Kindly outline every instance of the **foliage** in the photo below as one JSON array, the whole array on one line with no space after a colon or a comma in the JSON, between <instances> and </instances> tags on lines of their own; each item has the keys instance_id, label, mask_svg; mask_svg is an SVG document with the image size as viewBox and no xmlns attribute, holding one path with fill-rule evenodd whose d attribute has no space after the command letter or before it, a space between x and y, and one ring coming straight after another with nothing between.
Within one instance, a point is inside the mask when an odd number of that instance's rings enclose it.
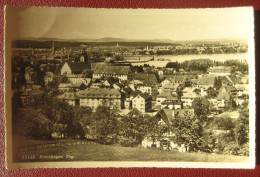
<instances>
[{"instance_id":1,"label":"foliage","mask_svg":"<svg viewBox=\"0 0 260 177\"><path fill-rule=\"evenodd\" d=\"M232 130L235 126L234 120L232 118L228 117L214 117L212 122L210 123L210 127L214 129L223 130Z\"/></svg>"},{"instance_id":2,"label":"foliage","mask_svg":"<svg viewBox=\"0 0 260 177\"><path fill-rule=\"evenodd\" d=\"M200 148L201 151L208 152L212 152L216 145L216 138L214 134L211 130L207 131L204 130L203 132L202 141Z\"/></svg>"},{"instance_id":3,"label":"foliage","mask_svg":"<svg viewBox=\"0 0 260 177\"><path fill-rule=\"evenodd\" d=\"M119 123L118 119L119 115L116 114L116 110L112 110L105 106L100 106L95 110L97 111L92 114L92 120L90 124L90 128L92 133L99 142L103 144L112 144L117 142L118 135Z\"/></svg>"},{"instance_id":4,"label":"foliage","mask_svg":"<svg viewBox=\"0 0 260 177\"><path fill-rule=\"evenodd\" d=\"M240 117L237 119L235 128L234 129L236 136L236 140L238 144L238 145L242 145L248 142L249 140L249 112L248 103L244 103L241 109L240 113Z\"/></svg>"},{"instance_id":5,"label":"foliage","mask_svg":"<svg viewBox=\"0 0 260 177\"><path fill-rule=\"evenodd\" d=\"M148 132L149 130L150 119L152 119L149 116L141 114L138 110L134 109L127 115L125 116L121 119L120 130L120 136L119 143L124 146L134 146L140 144Z\"/></svg>"},{"instance_id":6,"label":"foliage","mask_svg":"<svg viewBox=\"0 0 260 177\"><path fill-rule=\"evenodd\" d=\"M26 114L25 115L25 121L26 125L25 132L26 135L35 138L49 138L51 137L52 127L52 122L43 114L42 114L41 110L32 110Z\"/></svg>"},{"instance_id":7,"label":"foliage","mask_svg":"<svg viewBox=\"0 0 260 177\"><path fill-rule=\"evenodd\" d=\"M208 106L205 102L204 104L201 98L194 100L195 101L193 105L192 105L194 109L194 112L200 123L203 125L207 123L207 114L209 110L209 103Z\"/></svg>"},{"instance_id":8,"label":"foliage","mask_svg":"<svg viewBox=\"0 0 260 177\"><path fill-rule=\"evenodd\" d=\"M202 124L201 124L199 119L195 116L190 115L186 115L184 116L178 116L174 119L173 120L173 129L178 143L185 144L189 147L191 151L198 151L200 147L202 142L202 138L203 134L202 135L203 129Z\"/></svg>"}]
</instances>

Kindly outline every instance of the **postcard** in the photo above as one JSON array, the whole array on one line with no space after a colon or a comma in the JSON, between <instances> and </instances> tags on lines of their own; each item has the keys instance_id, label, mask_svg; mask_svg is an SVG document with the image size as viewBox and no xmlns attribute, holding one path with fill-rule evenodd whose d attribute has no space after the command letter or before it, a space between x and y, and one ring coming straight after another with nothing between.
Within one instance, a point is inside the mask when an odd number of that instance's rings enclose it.
<instances>
[{"instance_id":1,"label":"postcard","mask_svg":"<svg viewBox=\"0 0 260 177\"><path fill-rule=\"evenodd\" d=\"M193 9L109 9L50 7L20 7L6 6L5 11L5 109L6 131L6 156L7 168L53 168L120 167L215 168L254 168L255 164L255 67L254 44L254 20L252 7Z\"/></svg>"}]
</instances>

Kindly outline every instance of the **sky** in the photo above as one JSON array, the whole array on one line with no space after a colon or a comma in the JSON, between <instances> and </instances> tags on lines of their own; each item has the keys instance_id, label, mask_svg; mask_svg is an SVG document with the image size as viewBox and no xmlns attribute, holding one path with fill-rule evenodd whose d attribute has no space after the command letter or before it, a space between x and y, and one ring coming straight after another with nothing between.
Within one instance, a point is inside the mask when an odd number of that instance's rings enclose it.
<instances>
[{"instance_id":1,"label":"sky","mask_svg":"<svg viewBox=\"0 0 260 177\"><path fill-rule=\"evenodd\" d=\"M12 38L49 38L72 39L96 39L108 37L130 39L142 39L146 40L157 39L184 40L235 38L241 38L246 39L250 37L249 35L253 28L253 8L233 8L211 9L135 9L111 9L77 8L33 7L7 7L6 16L8 23L7 29L12 30Z\"/></svg>"}]
</instances>

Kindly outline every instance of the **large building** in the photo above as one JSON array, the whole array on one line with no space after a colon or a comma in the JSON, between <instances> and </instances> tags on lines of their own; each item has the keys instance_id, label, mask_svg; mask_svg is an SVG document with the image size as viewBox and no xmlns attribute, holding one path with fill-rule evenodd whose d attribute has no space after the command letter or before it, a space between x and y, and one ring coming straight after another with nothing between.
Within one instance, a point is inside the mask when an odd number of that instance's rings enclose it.
<instances>
[{"instance_id":1,"label":"large building","mask_svg":"<svg viewBox=\"0 0 260 177\"><path fill-rule=\"evenodd\" d=\"M209 75L222 76L226 76L231 75L231 69L230 67L220 66L215 66L210 68L209 67L208 73L209 71Z\"/></svg>"},{"instance_id":2,"label":"large building","mask_svg":"<svg viewBox=\"0 0 260 177\"><path fill-rule=\"evenodd\" d=\"M101 65L94 71L93 76L93 78L110 77L115 77L119 79L120 80L127 80L132 79L132 74L131 67L129 66L115 66Z\"/></svg>"},{"instance_id":3,"label":"large building","mask_svg":"<svg viewBox=\"0 0 260 177\"><path fill-rule=\"evenodd\" d=\"M98 106L103 105L108 106L111 108L121 109L121 93L116 89L98 88L88 88L84 90L77 93L80 99L80 106L86 106L90 107L95 110Z\"/></svg>"},{"instance_id":4,"label":"large building","mask_svg":"<svg viewBox=\"0 0 260 177\"><path fill-rule=\"evenodd\" d=\"M92 66L88 63L78 62L65 62L61 69L61 75L68 74L81 74L84 70L92 68L90 67Z\"/></svg>"}]
</instances>

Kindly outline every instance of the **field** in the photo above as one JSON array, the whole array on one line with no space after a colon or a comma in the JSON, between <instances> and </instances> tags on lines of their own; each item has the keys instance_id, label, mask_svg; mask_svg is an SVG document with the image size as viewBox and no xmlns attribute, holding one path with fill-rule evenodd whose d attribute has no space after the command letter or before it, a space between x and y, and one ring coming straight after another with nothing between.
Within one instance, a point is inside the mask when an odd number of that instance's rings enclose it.
<instances>
[{"instance_id":1,"label":"field","mask_svg":"<svg viewBox=\"0 0 260 177\"><path fill-rule=\"evenodd\" d=\"M53 147L41 149L26 151L19 153L20 154L15 153L14 162L26 162L49 161L163 161L186 162L246 162L248 159L248 157L228 155L223 155L204 153L183 153L172 151L165 151L157 149L149 149L134 147L123 147L119 145L112 145L90 144L84 144L80 145L76 145L59 147Z\"/></svg>"}]
</instances>

